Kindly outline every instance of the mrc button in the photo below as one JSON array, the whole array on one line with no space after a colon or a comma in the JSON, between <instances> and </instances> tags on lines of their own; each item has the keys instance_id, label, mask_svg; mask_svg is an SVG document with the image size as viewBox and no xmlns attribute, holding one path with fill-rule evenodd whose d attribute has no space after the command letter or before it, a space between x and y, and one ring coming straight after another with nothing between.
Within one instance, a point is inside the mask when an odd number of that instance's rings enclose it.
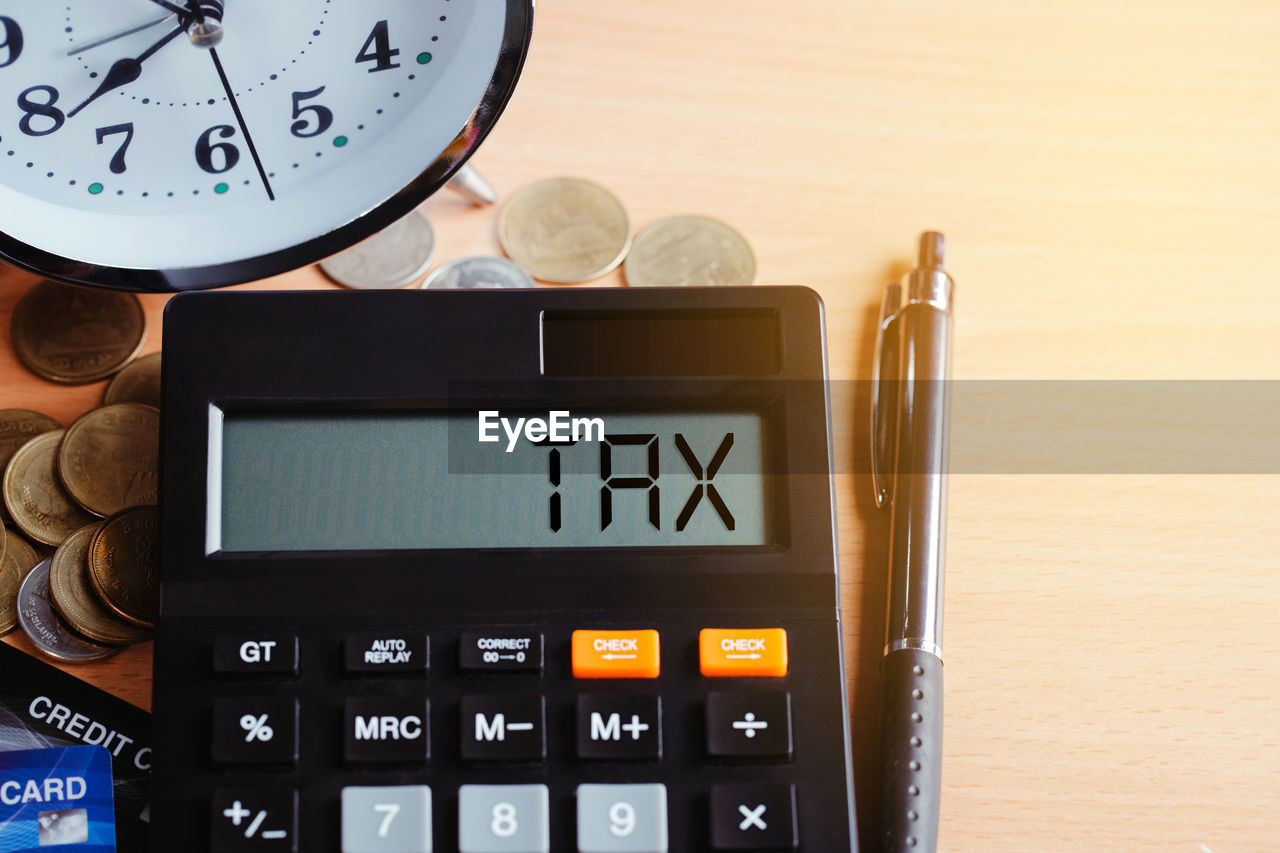
<instances>
[{"instance_id":1,"label":"mrc button","mask_svg":"<svg viewBox=\"0 0 1280 853\"><path fill-rule=\"evenodd\" d=\"M292 633L261 632L250 634L218 634L214 639L213 668L216 673L235 675L256 675L285 678L298 675L298 638Z\"/></svg>"},{"instance_id":2,"label":"mrc button","mask_svg":"<svg viewBox=\"0 0 1280 853\"><path fill-rule=\"evenodd\" d=\"M704 629L699 634L700 670L702 675L708 677L782 677L788 674L788 655L786 631L782 629Z\"/></svg>"},{"instance_id":3,"label":"mrc button","mask_svg":"<svg viewBox=\"0 0 1280 853\"><path fill-rule=\"evenodd\" d=\"M541 674L543 666L543 634L534 632L482 631L462 633L460 642L459 663L460 670L469 674Z\"/></svg>"},{"instance_id":4,"label":"mrc button","mask_svg":"<svg viewBox=\"0 0 1280 853\"><path fill-rule=\"evenodd\" d=\"M575 630L572 635L572 670L575 678L657 678L660 672L659 633L655 630Z\"/></svg>"},{"instance_id":5,"label":"mrc button","mask_svg":"<svg viewBox=\"0 0 1280 853\"><path fill-rule=\"evenodd\" d=\"M429 659L428 637L422 633L386 631L382 632L370 632L348 635L344 647L344 658L345 668L348 673L375 674L424 674L428 671Z\"/></svg>"}]
</instances>

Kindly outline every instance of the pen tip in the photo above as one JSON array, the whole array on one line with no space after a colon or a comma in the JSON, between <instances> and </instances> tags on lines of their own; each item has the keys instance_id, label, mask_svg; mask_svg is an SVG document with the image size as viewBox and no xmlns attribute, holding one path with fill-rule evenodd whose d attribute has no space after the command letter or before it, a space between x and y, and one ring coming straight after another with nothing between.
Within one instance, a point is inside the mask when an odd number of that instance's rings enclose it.
<instances>
[{"instance_id":1,"label":"pen tip","mask_svg":"<svg viewBox=\"0 0 1280 853\"><path fill-rule=\"evenodd\" d=\"M920 268L930 268L941 269L945 267L946 255L946 238L942 233L933 231L923 232L920 238L919 263Z\"/></svg>"}]
</instances>

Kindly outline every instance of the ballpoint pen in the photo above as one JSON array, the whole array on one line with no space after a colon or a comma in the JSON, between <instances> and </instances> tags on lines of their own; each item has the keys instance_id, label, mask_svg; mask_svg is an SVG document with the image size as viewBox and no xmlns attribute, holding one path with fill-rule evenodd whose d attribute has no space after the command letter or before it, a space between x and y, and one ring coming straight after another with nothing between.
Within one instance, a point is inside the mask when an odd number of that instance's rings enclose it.
<instances>
[{"instance_id":1,"label":"ballpoint pen","mask_svg":"<svg viewBox=\"0 0 1280 853\"><path fill-rule=\"evenodd\" d=\"M900 282L886 286L880 316L872 397L872 475L877 505L890 510L890 530L886 640L882 664L882 701L879 848L883 851L927 853L936 847L940 797L943 687L941 647L951 355L953 281L945 269L945 237L928 231L921 236L918 266Z\"/></svg>"}]
</instances>

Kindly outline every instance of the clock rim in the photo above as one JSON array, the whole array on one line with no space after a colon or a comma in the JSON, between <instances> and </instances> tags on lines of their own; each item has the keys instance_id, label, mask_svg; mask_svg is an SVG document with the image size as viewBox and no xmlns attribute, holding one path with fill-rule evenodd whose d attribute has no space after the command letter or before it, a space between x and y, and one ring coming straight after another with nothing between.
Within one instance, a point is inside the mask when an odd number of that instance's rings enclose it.
<instances>
[{"instance_id":1,"label":"clock rim","mask_svg":"<svg viewBox=\"0 0 1280 853\"><path fill-rule=\"evenodd\" d=\"M506 0L506 22L495 67L483 97L459 132L459 137L470 126L478 130L463 146L450 146L402 188L373 209L338 228L292 246L250 258L200 267L161 269L131 268L92 264L54 254L17 239L0 229L0 260L27 271L67 283L130 292L167 293L223 287L263 279L312 264L366 238L411 212L449 180L484 142L510 101L526 60L531 40L536 0Z\"/></svg>"}]
</instances>

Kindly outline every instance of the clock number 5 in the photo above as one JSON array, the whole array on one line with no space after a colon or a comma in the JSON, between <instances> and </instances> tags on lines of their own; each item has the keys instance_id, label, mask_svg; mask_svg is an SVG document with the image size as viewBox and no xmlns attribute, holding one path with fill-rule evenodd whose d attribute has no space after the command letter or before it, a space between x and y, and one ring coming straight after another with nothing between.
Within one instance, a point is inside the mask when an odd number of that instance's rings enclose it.
<instances>
[{"instance_id":1,"label":"clock number 5","mask_svg":"<svg viewBox=\"0 0 1280 853\"><path fill-rule=\"evenodd\" d=\"M102 145L106 137L121 134L125 135L124 140L110 161L109 168L113 174L123 174L126 170L125 155L134 135L134 127L132 122L116 125L96 129L97 144Z\"/></svg>"},{"instance_id":2,"label":"clock number 5","mask_svg":"<svg viewBox=\"0 0 1280 853\"><path fill-rule=\"evenodd\" d=\"M293 107L293 118L298 120L291 125L291 131L294 136L301 138L307 138L317 136L325 132L332 126L334 118L332 111L327 107L317 104L302 106L302 101L317 97L324 92L326 87L322 86L312 91L292 93ZM308 131L309 120L302 117L305 112L314 112L315 127Z\"/></svg>"},{"instance_id":3,"label":"clock number 5","mask_svg":"<svg viewBox=\"0 0 1280 853\"><path fill-rule=\"evenodd\" d=\"M213 143L212 138L216 134L224 140L235 135L235 128L229 125L219 125L210 128L199 138L195 146L195 158L200 168L211 174L220 174L231 170L238 162L241 152L230 142ZM214 165L214 152L219 152L222 156L222 166Z\"/></svg>"},{"instance_id":4,"label":"clock number 5","mask_svg":"<svg viewBox=\"0 0 1280 853\"><path fill-rule=\"evenodd\" d=\"M24 42L21 28L13 19L6 16L0 16L0 25L4 31L4 38L0 45L0 50L6 51L6 55L3 61L0 61L0 68L6 67L16 62L22 51Z\"/></svg>"},{"instance_id":5,"label":"clock number 5","mask_svg":"<svg viewBox=\"0 0 1280 853\"><path fill-rule=\"evenodd\" d=\"M400 63L396 63L391 60L400 53L399 49L391 49L389 41L388 20L380 20L374 27L355 59L356 63L367 62L376 62L375 66L368 69L369 73L388 70L400 67Z\"/></svg>"}]
</instances>

